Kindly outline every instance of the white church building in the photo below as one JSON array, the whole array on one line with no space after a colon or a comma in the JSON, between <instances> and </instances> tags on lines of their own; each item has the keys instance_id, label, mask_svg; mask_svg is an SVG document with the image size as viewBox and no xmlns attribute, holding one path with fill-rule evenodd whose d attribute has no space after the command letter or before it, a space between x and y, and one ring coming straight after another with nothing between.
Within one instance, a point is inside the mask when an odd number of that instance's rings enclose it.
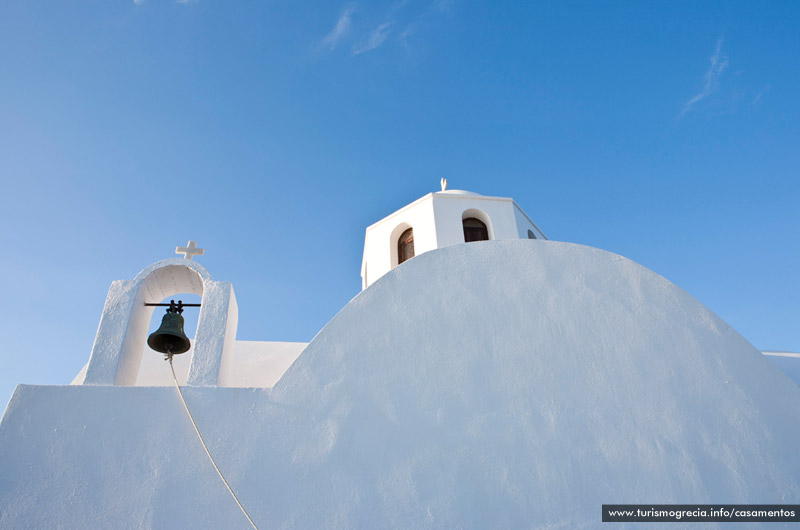
<instances>
[{"instance_id":1,"label":"white church building","mask_svg":"<svg viewBox=\"0 0 800 530\"><path fill-rule=\"evenodd\" d=\"M11 528L342 528L598 528L603 504L659 503L792 504L800 499L800 388L783 372L798 375L796 353L764 355L692 296L659 275L619 255L591 247L549 240L514 200L448 189L426 195L366 228L361 291L308 343L237 341L237 299L231 282L217 280L193 257L202 252L192 241L178 256L145 267L135 278L111 283L88 363L68 386L18 385L0 422L0 529ZM166 363L147 346L148 327L156 305L185 292L201 297L197 329L189 351L173 358L178 390ZM702 523L692 528L722 528L725 523Z\"/></svg>"}]
</instances>

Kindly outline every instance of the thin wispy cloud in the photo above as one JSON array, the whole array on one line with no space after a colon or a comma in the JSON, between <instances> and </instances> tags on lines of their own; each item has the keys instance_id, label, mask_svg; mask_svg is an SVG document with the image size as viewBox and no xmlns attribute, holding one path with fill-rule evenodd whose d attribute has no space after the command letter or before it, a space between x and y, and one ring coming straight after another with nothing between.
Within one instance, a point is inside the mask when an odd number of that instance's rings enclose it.
<instances>
[{"instance_id":1,"label":"thin wispy cloud","mask_svg":"<svg viewBox=\"0 0 800 530\"><path fill-rule=\"evenodd\" d=\"M432 5L432 9L436 11L443 12L450 12L454 3L453 0L435 0Z\"/></svg>"},{"instance_id":2,"label":"thin wispy cloud","mask_svg":"<svg viewBox=\"0 0 800 530\"><path fill-rule=\"evenodd\" d=\"M321 46L331 50L335 49L339 45L341 41L350 31L352 24L352 16L355 11L355 4L350 3L345 6L332 30L321 41Z\"/></svg>"},{"instance_id":3,"label":"thin wispy cloud","mask_svg":"<svg viewBox=\"0 0 800 530\"><path fill-rule=\"evenodd\" d=\"M769 86L771 85L767 85L761 89L752 100L751 105L756 106L760 104L765 93L769 91L771 87Z\"/></svg>"},{"instance_id":4,"label":"thin wispy cloud","mask_svg":"<svg viewBox=\"0 0 800 530\"><path fill-rule=\"evenodd\" d=\"M720 77L729 65L728 58L722 51L723 37L720 37L717 42L714 53L710 58L710 65L704 76L704 84L702 90L696 94L685 103L680 113L681 116L688 112L698 103L712 94L717 89Z\"/></svg>"},{"instance_id":5,"label":"thin wispy cloud","mask_svg":"<svg viewBox=\"0 0 800 530\"><path fill-rule=\"evenodd\" d=\"M389 22L386 22L379 25L374 29L373 29L368 38L362 45L358 46L353 49L353 54L356 55L376 49L384 43L391 32L391 28L394 24L394 20Z\"/></svg>"},{"instance_id":6,"label":"thin wispy cloud","mask_svg":"<svg viewBox=\"0 0 800 530\"><path fill-rule=\"evenodd\" d=\"M399 38L401 41L405 41L409 37L417 32L417 25L414 23L410 24L400 33Z\"/></svg>"},{"instance_id":7,"label":"thin wispy cloud","mask_svg":"<svg viewBox=\"0 0 800 530\"><path fill-rule=\"evenodd\" d=\"M396 43L409 51L412 36L423 32L426 28L430 29L433 19L449 14L452 10L455 0L393 0L380 16L375 9L370 10L368 6L359 5L356 10L356 3L352 1L344 6L333 28L317 43L320 49L332 50L349 45L352 56L372 51L390 42ZM359 16L353 17L357 10Z\"/></svg>"},{"instance_id":8,"label":"thin wispy cloud","mask_svg":"<svg viewBox=\"0 0 800 530\"><path fill-rule=\"evenodd\" d=\"M409 4L410 0L398 0L393 3L389 8L388 12L390 17L396 13L404 9Z\"/></svg>"}]
</instances>

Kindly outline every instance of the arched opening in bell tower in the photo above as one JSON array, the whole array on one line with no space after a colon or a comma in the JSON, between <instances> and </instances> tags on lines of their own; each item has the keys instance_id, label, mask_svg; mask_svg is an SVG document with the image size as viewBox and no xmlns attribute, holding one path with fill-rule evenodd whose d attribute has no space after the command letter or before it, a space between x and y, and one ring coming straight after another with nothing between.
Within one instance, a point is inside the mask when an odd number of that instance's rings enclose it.
<instances>
[{"instance_id":1,"label":"arched opening in bell tower","mask_svg":"<svg viewBox=\"0 0 800 530\"><path fill-rule=\"evenodd\" d=\"M398 256L398 264L402 263L415 256L413 228L409 228L401 234L398 240L397 248Z\"/></svg>"},{"instance_id":2,"label":"arched opening in bell tower","mask_svg":"<svg viewBox=\"0 0 800 530\"><path fill-rule=\"evenodd\" d=\"M462 212L462 225L464 242L469 242L489 240L494 239L494 235L490 218L486 213L480 210L472 208Z\"/></svg>"},{"instance_id":3,"label":"arched opening in bell tower","mask_svg":"<svg viewBox=\"0 0 800 530\"><path fill-rule=\"evenodd\" d=\"M170 264L163 266L156 266L140 274L140 284L137 290L121 355L120 366L116 376L116 384L143 386L173 385L171 372L164 361L163 355L150 349L147 344L148 335L159 328L167 308L145 304L166 303L181 300L185 303L200 303L204 293L206 279L199 271L206 272L187 260L187 265ZM174 363L179 383L186 383L194 347L200 307L188 307L183 310L184 330L193 345L188 352L174 356Z\"/></svg>"},{"instance_id":4,"label":"arched opening in bell tower","mask_svg":"<svg viewBox=\"0 0 800 530\"><path fill-rule=\"evenodd\" d=\"M153 339L153 347L165 351L175 347L176 358L185 357L189 364L187 384L197 386L224 386L229 383L238 319L238 309L232 286L229 282L214 281L205 268L189 259L173 258L155 263L143 270L132 280L119 280L111 283L83 383L90 385L116 385L131 386L144 383L139 372L149 333L163 319L165 306L160 308L154 317L155 304L175 299L190 303L200 298L201 307L186 308L198 313L185 313L190 322L184 324L184 330L196 329L194 340L182 335L162 333ZM178 350L182 351L191 346L191 353L176 354ZM147 347L147 357L152 358L153 352ZM169 328L174 329L177 323L171 322ZM169 320L174 320L175 310Z\"/></svg>"},{"instance_id":5,"label":"arched opening in bell tower","mask_svg":"<svg viewBox=\"0 0 800 530\"><path fill-rule=\"evenodd\" d=\"M415 256L414 237L414 231L412 226L406 222L402 222L393 229L389 237L390 264L392 268Z\"/></svg>"},{"instance_id":6,"label":"arched opening in bell tower","mask_svg":"<svg viewBox=\"0 0 800 530\"><path fill-rule=\"evenodd\" d=\"M482 241L489 240L487 227L483 222L475 218L467 218L462 221L464 237L465 242Z\"/></svg>"},{"instance_id":7,"label":"arched opening in bell tower","mask_svg":"<svg viewBox=\"0 0 800 530\"><path fill-rule=\"evenodd\" d=\"M134 386L169 386L173 384L172 375L168 365L165 361L164 355L150 348L145 341L136 381ZM200 307L189 306L184 308L181 315L184 320L183 330L191 343L190 349L184 353L172 356L176 377L180 385L185 385L188 379L189 368L194 351L195 338L197 334ZM202 297L197 294L184 292L168 296L162 300L154 301L152 303L168 304L172 301L188 304L201 304ZM148 330L145 336L148 337L160 327L167 308L162 306L157 306L152 313Z\"/></svg>"}]
</instances>

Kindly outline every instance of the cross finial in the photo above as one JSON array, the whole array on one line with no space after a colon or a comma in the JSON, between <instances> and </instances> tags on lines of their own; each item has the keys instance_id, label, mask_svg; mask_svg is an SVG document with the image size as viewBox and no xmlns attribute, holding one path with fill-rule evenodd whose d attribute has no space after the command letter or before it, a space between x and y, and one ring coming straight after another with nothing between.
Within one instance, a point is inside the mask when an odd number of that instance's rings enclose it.
<instances>
[{"instance_id":1,"label":"cross finial","mask_svg":"<svg viewBox=\"0 0 800 530\"><path fill-rule=\"evenodd\" d=\"M440 182L441 184L442 191L446 191L447 187L447 179L445 178L441 178Z\"/></svg>"},{"instance_id":2,"label":"cross finial","mask_svg":"<svg viewBox=\"0 0 800 530\"><path fill-rule=\"evenodd\" d=\"M176 247L175 254L183 254L185 259L192 260L194 255L204 255L204 248L196 248L196 241L189 241L186 247Z\"/></svg>"}]
</instances>

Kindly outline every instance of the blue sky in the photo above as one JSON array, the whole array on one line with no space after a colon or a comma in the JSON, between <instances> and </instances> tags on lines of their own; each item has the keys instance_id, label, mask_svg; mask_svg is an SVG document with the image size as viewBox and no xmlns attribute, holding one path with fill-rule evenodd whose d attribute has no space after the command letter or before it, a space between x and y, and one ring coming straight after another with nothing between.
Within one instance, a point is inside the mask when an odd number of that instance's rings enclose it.
<instances>
[{"instance_id":1,"label":"blue sky","mask_svg":"<svg viewBox=\"0 0 800 530\"><path fill-rule=\"evenodd\" d=\"M800 6L795 2L472 2L458 0L374 2L245 2L141 0L67 2L8 0L0 4L0 263L3 293L0 395L9 397L16 383L67 384L87 360L110 281L133 278L138 271L194 238L207 252L199 260L217 280L233 281L240 310L239 339L307 341L360 289L360 262L365 227L449 180L451 188L514 198L551 239L587 244L620 253L660 273L699 299L759 348L800 351L799 203Z\"/></svg>"}]
</instances>

